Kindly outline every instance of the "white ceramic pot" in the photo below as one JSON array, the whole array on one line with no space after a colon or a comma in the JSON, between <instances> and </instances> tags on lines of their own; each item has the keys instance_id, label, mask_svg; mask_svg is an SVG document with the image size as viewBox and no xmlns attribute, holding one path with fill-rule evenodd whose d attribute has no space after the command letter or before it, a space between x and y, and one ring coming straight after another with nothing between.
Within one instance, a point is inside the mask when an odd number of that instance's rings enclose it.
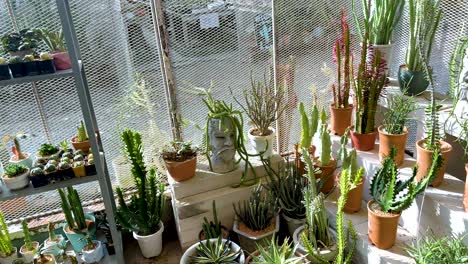
<instances>
[{"instance_id":1,"label":"white ceramic pot","mask_svg":"<svg viewBox=\"0 0 468 264\"><path fill-rule=\"evenodd\" d=\"M66 241L62 235L56 235L57 241L51 241L48 239L47 238L44 242L44 246L47 250L49 252L55 256L59 255L62 246L63 247L65 245Z\"/></svg>"},{"instance_id":2,"label":"white ceramic pot","mask_svg":"<svg viewBox=\"0 0 468 264\"><path fill-rule=\"evenodd\" d=\"M159 229L156 233L146 236L140 236L133 232L133 237L138 241L142 255L146 258L150 258L155 257L160 255L162 250L162 235L164 230L164 226L162 222L160 222L159 225Z\"/></svg>"},{"instance_id":3,"label":"white ceramic pot","mask_svg":"<svg viewBox=\"0 0 468 264\"><path fill-rule=\"evenodd\" d=\"M256 236L254 236L243 231L239 230L239 221L236 216L234 223L233 230L233 231L238 234L240 246L241 246L243 250L247 251L248 253L252 253L257 250L257 244L266 245L267 242L271 241L271 237L276 233L279 231L280 224L279 215L279 213L275 218L275 227L272 231Z\"/></svg>"},{"instance_id":4,"label":"white ceramic pot","mask_svg":"<svg viewBox=\"0 0 468 264\"><path fill-rule=\"evenodd\" d=\"M0 263L3 264L12 264L14 260L18 259L17 252L17 248L15 247L13 247L13 253L10 255L5 257L0 255Z\"/></svg>"},{"instance_id":5,"label":"white ceramic pot","mask_svg":"<svg viewBox=\"0 0 468 264\"><path fill-rule=\"evenodd\" d=\"M304 247L302 241L301 235L305 227L305 225L300 226L302 227L297 228L293 235L293 239L294 243L298 247L298 251L303 254L308 254L306 249ZM319 255L329 261L333 261L336 257L338 253L337 246L335 242L329 249L321 250L315 253ZM333 229L329 229L332 236L332 240L336 238L336 233Z\"/></svg>"},{"instance_id":6,"label":"white ceramic pot","mask_svg":"<svg viewBox=\"0 0 468 264\"><path fill-rule=\"evenodd\" d=\"M287 216L283 213L282 212L282 216L285 220L286 221L289 233L289 234L291 237L294 233L296 229L305 224L306 219L305 218L301 219L294 219Z\"/></svg>"},{"instance_id":7,"label":"white ceramic pot","mask_svg":"<svg viewBox=\"0 0 468 264\"><path fill-rule=\"evenodd\" d=\"M27 156L27 158L17 161L13 160L14 155L10 157L9 162L11 164L20 164L26 166L28 168L32 168L33 162L32 158L30 154L31 153L22 153Z\"/></svg>"},{"instance_id":8,"label":"white ceramic pot","mask_svg":"<svg viewBox=\"0 0 468 264\"><path fill-rule=\"evenodd\" d=\"M385 45L373 45L373 49L375 50L379 50L382 56L382 57L386 62L387 66L387 70L385 71L388 75L388 71L391 70L392 61L393 57L393 50L394 44L392 43Z\"/></svg>"},{"instance_id":9,"label":"white ceramic pot","mask_svg":"<svg viewBox=\"0 0 468 264\"><path fill-rule=\"evenodd\" d=\"M24 188L28 186L29 184L29 168L27 171L20 175L11 178L2 176L2 179L7 188L11 190L16 190Z\"/></svg>"},{"instance_id":10,"label":"white ceramic pot","mask_svg":"<svg viewBox=\"0 0 468 264\"><path fill-rule=\"evenodd\" d=\"M269 128L272 132L270 135L266 136L258 136L252 135L252 131L256 128L251 128L248 133L248 137L252 146L253 150L253 154L259 154L264 151L263 157L266 158L272 156L273 152L273 147L275 136L275 129L274 129L270 127Z\"/></svg>"},{"instance_id":11,"label":"white ceramic pot","mask_svg":"<svg viewBox=\"0 0 468 264\"><path fill-rule=\"evenodd\" d=\"M32 242L34 249L33 251L28 251L24 244L20 249L20 253L24 259L26 263L32 263L39 247L39 242L34 241Z\"/></svg>"},{"instance_id":12,"label":"white ceramic pot","mask_svg":"<svg viewBox=\"0 0 468 264\"><path fill-rule=\"evenodd\" d=\"M188 248L181 257L180 264L188 264L192 263L190 259L192 257L190 256L195 256L196 251L196 247L201 243L206 243L207 241L208 240L203 240L203 241L196 243ZM231 241L231 250L232 252L236 252L241 249L237 244ZM245 256L242 250L239 259L239 264L243 264L245 261ZM216 239L209 239L210 243L216 242L218 240ZM224 239L221 241L225 242L228 240Z\"/></svg>"},{"instance_id":13,"label":"white ceramic pot","mask_svg":"<svg viewBox=\"0 0 468 264\"><path fill-rule=\"evenodd\" d=\"M98 240L93 240L93 242L96 246L97 247L93 250L84 250L84 248L82 252L83 256L83 260L87 263L96 263L100 261L104 256L104 248L102 242Z\"/></svg>"}]
</instances>

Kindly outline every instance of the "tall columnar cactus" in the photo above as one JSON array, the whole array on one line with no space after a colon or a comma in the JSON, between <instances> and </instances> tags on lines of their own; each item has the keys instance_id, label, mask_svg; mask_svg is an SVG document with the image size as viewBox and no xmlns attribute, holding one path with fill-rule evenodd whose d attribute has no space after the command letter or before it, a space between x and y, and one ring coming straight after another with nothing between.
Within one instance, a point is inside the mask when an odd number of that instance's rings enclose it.
<instances>
[{"instance_id":1,"label":"tall columnar cactus","mask_svg":"<svg viewBox=\"0 0 468 264\"><path fill-rule=\"evenodd\" d=\"M318 109L316 105L314 105L311 113L309 117L306 111L302 102L301 102L299 106L299 110L301 117L301 142L300 140L301 146L308 148L312 143L312 140L314 136L317 131L319 119L319 113Z\"/></svg>"},{"instance_id":2,"label":"tall columnar cactus","mask_svg":"<svg viewBox=\"0 0 468 264\"><path fill-rule=\"evenodd\" d=\"M397 179L398 173L397 166L394 161L396 153L396 149L392 148L389 156L385 158L380 169L376 173L371 183L370 189L370 193L374 200L380 207L381 211L388 213L388 212L399 213L409 207L418 194L425 190L426 186L431 183L436 176L437 172L441 165L443 159L438 149L435 150L433 156L432 163L427 176L422 179L419 183L414 182L417 172L417 167L414 167L412 176L408 180Z\"/></svg>"},{"instance_id":3,"label":"tall columnar cactus","mask_svg":"<svg viewBox=\"0 0 468 264\"><path fill-rule=\"evenodd\" d=\"M351 87L351 78L350 78L353 66L352 63L350 47L350 34L349 25L348 25L345 11L343 9L342 13L341 24L341 38L337 39L335 43L334 50L334 60L337 66L337 83L333 85L332 90L333 91L334 105L335 108L349 108L349 95Z\"/></svg>"},{"instance_id":4,"label":"tall columnar cactus","mask_svg":"<svg viewBox=\"0 0 468 264\"><path fill-rule=\"evenodd\" d=\"M55 233L55 224L51 222L49 222L48 225L48 231L49 237L49 241L56 241L57 239L57 237Z\"/></svg>"},{"instance_id":5,"label":"tall columnar cactus","mask_svg":"<svg viewBox=\"0 0 468 264\"><path fill-rule=\"evenodd\" d=\"M327 166L329 165L331 160L332 144L330 136L328 129L326 112L322 109L321 116L321 125L320 134L321 154L319 160L321 165L323 166Z\"/></svg>"},{"instance_id":6,"label":"tall columnar cactus","mask_svg":"<svg viewBox=\"0 0 468 264\"><path fill-rule=\"evenodd\" d=\"M62 209L65 215L66 222L70 229L76 230L80 231L86 228L86 224L85 217L80 198L76 190L71 187L67 187L67 195L62 189L58 189L59 194L61 198Z\"/></svg>"},{"instance_id":7,"label":"tall columnar cactus","mask_svg":"<svg viewBox=\"0 0 468 264\"><path fill-rule=\"evenodd\" d=\"M11 241L11 238L2 212L0 212L0 222L1 226L0 231L0 256L4 256L3 257L11 255L14 251Z\"/></svg>"},{"instance_id":8,"label":"tall columnar cactus","mask_svg":"<svg viewBox=\"0 0 468 264\"><path fill-rule=\"evenodd\" d=\"M83 142L87 140L88 140L88 135L86 131L86 129L82 120L80 123L80 126L77 127L77 136L78 142Z\"/></svg>"},{"instance_id":9,"label":"tall columnar cactus","mask_svg":"<svg viewBox=\"0 0 468 264\"><path fill-rule=\"evenodd\" d=\"M27 250L29 251L33 251L34 249L32 242L32 241L30 233L26 220L23 220L22 222L22 226L24 237L24 244Z\"/></svg>"}]
</instances>

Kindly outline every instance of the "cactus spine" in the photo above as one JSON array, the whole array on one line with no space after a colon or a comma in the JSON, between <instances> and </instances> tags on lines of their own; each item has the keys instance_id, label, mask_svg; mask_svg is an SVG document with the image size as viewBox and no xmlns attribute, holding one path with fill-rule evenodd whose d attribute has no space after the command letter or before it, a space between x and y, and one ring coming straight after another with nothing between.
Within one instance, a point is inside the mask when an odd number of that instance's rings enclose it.
<instances>
[{"instance_id":1,"label":"cactus spine","mask_svg":"<svg viewBox=\"0 0 468 264\"><path fill-rule=\"evenodd\" d=\"M1 226L0 233L0 256L1 256L5 257L10 255L14 252L9 232L2 212L0 212L0 222Z\"/></svg>"},{"instance_id":2,"label":"cactus spine","mask_svg":"<svg viewBox=\"0 0 468 264\"><path fill-rule=\"evenodd\" d=\"M33 251L34 249L32 242L32 241L29 229L26 220L23 220L21 224L22 224L22 226L24 237L24 244L27 250L29 251Z\"/></svg>"},{"instance_id":3,"label":"cactus spine","mask_svg":"<svg viewBox=\"0 0 468 264\"><path fill-rule=\"evenodd\" d=\"M84 212L81 203L79 196L77 191L71 187L67 187L67 195L65 195L65 192L61 189L58 190L61 198L61 203L63 211L64 212L66 221L70 229L76 230L80 231L86 228L86 224Z\"/></svg>"},{"instance_id":4,"label":"cactus spine","mask_svg":"<svg viewBox=\"0 0 468 264\"><path fill-rule=\"evenodd\" d=\"M88 140L88 135L85 128L83 121L81 121L79 127L77 127L78 134L77 135L78 142L83 142L87 140Z\"/></svg>"},{"instance_id":5,"label":"cactus spine","mask_svg":"<svg viewBox=\"0 0 468 264\"><path fill-rule=\"evenodd\" d=\"M330 164L331 158L331 152L332 144L329 132L328 131L326 120L327 120L326 112L322 109L321 116L321 124L320 135L321 153L319 161L320 161L320 165L324 166L328 166Z\"/></svg>"}]
</instances>

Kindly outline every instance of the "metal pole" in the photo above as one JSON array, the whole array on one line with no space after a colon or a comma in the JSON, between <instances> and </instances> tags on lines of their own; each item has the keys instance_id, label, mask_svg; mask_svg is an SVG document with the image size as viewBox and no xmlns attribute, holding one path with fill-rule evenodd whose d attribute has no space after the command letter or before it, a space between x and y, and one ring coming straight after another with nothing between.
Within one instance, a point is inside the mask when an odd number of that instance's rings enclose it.
<instances>
[{"instance_id":1,"label":"metal pole","mask_svg":"<svg viewBox=\"0 0 468 264\"><path fill-rule=\"evenodd\" d=\"M19 30L18 26L16 22L15 16L13 10L13 9L9 0L5 0L4 2L7 7L9 15L9 17L11 21L14 31L19 32Z\"/></svg>"},{"instance_id":2,"label":"metal pole","mask_svg":"<svg viewBox=\"0 0 468 264\"><path fill-rule=\"evenodd\" d=\"M165 90L166 100L172 127L172 132L174 140L182 141L181 122L181 118L178 109L176 93L176 86L170 56L169 41L169 37L165 23L165 18L162 0L150 0L154 28L160 59L160 66L162 70L163 82Z\"/></svg>"},{"instance_id":3,"label":"metal pole","mask_svg":"<svg viewBox=\"0 0 468 264\"><path fill-rule=\"evenodd\" d=\"M116 253L116 262L122 264L124 263L123 249L120 232L117 230L114 213L116 209L115 201L113 193L112 186L107 169L105 158L100 140L96 119L90 96L89 89L87 84L85 72L80 60L79 46L73 24L68 0L56 0L63 29L64 35L72 64L72 68L74 75L75 83L83 115L84 120L88 133L91 144L91 148L95 158L95 164L97 171L102 195L114 245Z\"/></svg>"},{"instance_id":4,"label":"metal pole","mask_svg":"<svg viewBox=\"0 0 468 264\"><path fill-rule=\"evenodd\" d=\"M49 143L53 143L52 142L50 135L50 130L49 126L43 105L42 100L40 97L39 92L37 86L35 82L32 82L31 84L34 97L41 121L42 124L44 129L47 140Z\"/></svg>"},{"instance_id":5,"label":"metal pole","mask_svg":"<svg viewBox=\"0 0 468 264\"><path fill-rule=\"evenodd\" d=\"M272 36L273 41L272 50L273 75L274 89L276 94L278 90L278 79L277 72L278 74L277 65L277 49L276 28L276 21L275 10L276 12L275 4L274 0L271 0L271 6L272 28ZM276 145L277 149L276 150L278 153L282 151L281 140L281 122L280 118L277 118L276 123Z\"/></svg>"}]
</instances>

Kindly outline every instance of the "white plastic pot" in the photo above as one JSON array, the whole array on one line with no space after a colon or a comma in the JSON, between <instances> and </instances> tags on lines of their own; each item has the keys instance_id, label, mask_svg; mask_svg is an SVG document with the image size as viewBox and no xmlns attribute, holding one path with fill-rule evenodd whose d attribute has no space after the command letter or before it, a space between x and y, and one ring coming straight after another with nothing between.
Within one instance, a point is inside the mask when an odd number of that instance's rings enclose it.
<instances>
[{"instance_id":1,"label":"white plastic pot","mask_svg":"<svg viewBox=\"0 0 468 264\"><path fill-rule=\"evenodd\" d=\"M100 261L104 256L104 248L102 242L97 240L93 240L93 242L96 246L97 247L93 250L87 250L83 249L82 253L83 255L83 260L87 263L96 263Z\"/></svg>"},{"instance_id":2,"label":"white plastic pot","mask_svg":"<svg viewBox=\"0 0 468 264\"><path fill-rule=\"evenodd\" d=\"M11 190L16 190L24 188L28 186L29 184L29 168L27 171L22 174L19 175L11 178L2 176L2 179L7 188Z\"/></svg>"},{"instance_id":3,"label":"white plastic pot","mask_svg":"<svg viewBox=\"0 0 468 264\"><path fill-rule=\"evenodd\" d=\"M264 158L267 158L273 155L273 141L275 138L275 129L274 129L270 127L269 128L272 132L270 135L266 136L258 136L252 135L252 131L256 129L255 128L251 128L248 133L248 137L252 146L253 154L260 154L261 152L265 152L263 155Z\"/></svg>"},{"instance_id":4,"label":"white plastic pot","mask_svg":"<svg viewBox=\"0 0 468 264\"><path fill-rule=\"evenodd\" d=\"M164 226L162 222L160 222L159 225L159 229L156 233L146 236L140 236L134 232L133 233L133 237L138 241L139 245L141 251L143 256L146 258L150 258L155 257L160 255L162 250L162 235L164 230Z\"/></svg>"},{"instance_id":5,"label":"white plastic pot","mask_svg":"<svg viewBox=\"0 0 468 264\"><path fill-rule=\"evenodd\" d=\"M39 242L34 241L32 242L34 249L33 251L28 251L24 244L20 249L20 253L24 259L26 263L32 263L39 247Z\"/></svg>"},{"instance_id":6,"label":"white plastic pot","mask_svg":"<svg viewBox=\"0 0 468 264\"><path fill-rule=\"evenodd\" d=\"M14 160L13 159L14 156L12 156L10 157L9 162L11 164L20 164L26 166L28 168L32 168L33 162L31 155L28 153L23 153L23 154L28 157L26 158L18 161Z\"/></svg>"},{"instance_id":7,"label":"white plastic pot","mask_svg":"<svg viewBox=\"0 0 468 264\"><path fill-rule=\"evenodd\" d=\"M301 236L304 229L305 229L305 225L300 226L302 227L297 228L293 235L293 240L295 245L297 245L298 249L297 249L300 253L304 254L308 254L307 250L304 248ZM320 250L320 251L315 253L319 255L323 258L329 261L330 261L334 260L338 253L337 246L335 242L329 249ZM336 233L333 229L329 229L332 235L332 239L336 239Z\"/></svg>"},{"instance_id":8,"label":"white plastic pot","mask_svg":"<svg viewBox=\"0 0 468 264\"><path fill-rule=\"evenodd\" d=\"M294 219L287 216L283 213L282 215L285 220L286 221L290 237L291 236L292 236L297 228L304 225L306 220L305 218L301 219Z\"/></svg>"},{"instance_id":9,"label":"white plastic pot","mask_svg":"<svg viewBox=\"0 0 468 264\"><path fill-rule=\"evenodd\" d=\"M18 259L17 252L17 248L15 247L13 247L13 253L10 255L5 257L0 255L0 263L3 264L12 264L14 260Z\"/></svg>"},{"instance_id":10,"label":"white plastic pot","mask_svg":"<svg viewBox=\"0 0 468 264\"><path fill-rule=\"evenodd\" d=\"M256 236L246 233L240 230L239 229L239 221L236 216L234 223L233 230L233 231L237 233L239 238L239 241L241 248L249 253L252 253L257 250L257 244L265 245L269 240L270 242L272 236L279 231L280 223L279 219L279 215L278 214L275 218L275 229L269 232Z\"/></svg>"},{"instance_id":11,"label":"white plastic pot","mask_svg":"<svg viewBox=\"0 0 468 264\"><path fill-rule=\"evenodd\" d=\"M374 50L379 50L383 59L386 61L387 67L388 69L384 72L388 73L388 72L391 68L392 61L393 57L393 50L394 44L392 43L385 45L372 45L372 46Z\"/></svg>"},{"instance_id":12,"label":"white plastic pot","mask_svg":"<svg viewBox=\"0 0 468 264\"><path fill-rule=\"evenodd\" d=\"M56 235L57 241L51 241L48 239L47 238L44 242L44 247L55 256L59 255L62 246L63 247L65 245L66 241L62 235Z\"/></svg>"},{"instance_id":13,"label":"white plastic pot","mask_svg":"<svg viewBox=\"0 0 468 264\"><path fill-rule=\"evenodd\" d=\"M180 264L188 264L192 263L190 258L196 254L196 249L199 245L201 243L206 243L207 241L208 240L204 240L200 242L198 242L188 248L184 253L180 261ZM237 244L231 241L231 251L236 252L241 249ZM245 256L242 250L239 259L239 264L244 264L245 260ZM216 237L215 239L209 239L210 243L213 243L217 241ZM222 239L223 243L224 242L228 241L226 239Z\"/></svg>"}]
</instances>

